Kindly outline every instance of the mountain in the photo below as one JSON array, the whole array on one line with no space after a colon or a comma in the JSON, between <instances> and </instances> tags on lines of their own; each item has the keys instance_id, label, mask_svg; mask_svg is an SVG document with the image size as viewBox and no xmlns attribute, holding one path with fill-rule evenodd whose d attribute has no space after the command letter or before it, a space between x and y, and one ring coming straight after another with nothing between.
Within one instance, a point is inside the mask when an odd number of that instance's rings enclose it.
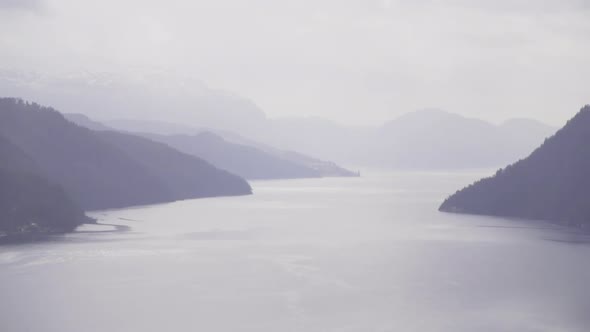
<instances>
[{"instance_id":1,"label":"mountain","mask_svg":"<svg viewBox=\"0 0 590 332\"><path fill-rule=\"evenodd\" d=\"M332 121L315 117L288 117L270 118L252 101L229 92L210 88L195 78L170 72L146 70L138 71L131 70L114 73L101 73L79 72L64 74L47 74L0 70L0 91L53 105L66 112L77 112L81 110L109 127L121 130L169 135L197 135L193 128L199 128L211 131L229 140L227 136L219 134L229 132L283 151L295 151L318 160L329 160L338 164L391 169L457 169L497 167L524 156L547 137L555 132L556 128L526 119L511 120L499 125L438 110L422 110L403 115L381 126L342 125ZM120 117L142 119L141 123L119 119Z\"/></svg>"},{"instance_id":2,"label":"mountain","mask_svg":"<svg viewBox=\"0 0 590 332\"><path fill-rule=\"evenodd\" d=\"M5 95L18 96L27 100L35 100L44 105L51 105L65 113L79 113L82 109L85 114L97 119L113 119L121 117L138 118L148 121L168 121L173 118L173 122L197 124L201 126L241 132L258 132L266 120L266 115L252 101L230 92L212 88L192 76L164 70L155 70L148 68L122 70L115 72L98 72L80 71L61 73L28 72L4 69L0 69L0 90Z\"/></svg>"},{"instance_id":3,"label":"mountain","mask_svg":"<svg viewBox=\"0 0 590 332\"><path fill-rule=\"evenodd\" d=\"M547 140L528 157L500 170L493 176L479 181L459 191L444 201L440 208L441 211L543 220L564 224L589 227L590 221L590 106L585 106L581 111L553 136Z\"/></svg>"},{"instance_id":4,"label":"mountain","mask_svg":"<svg viewBox=\"0 0 590 332\"><path fill-rule=\"evenodd\" d=\"M19 171L23 173L36 174L40 174L40 170L34 160L28 156L19 148L7 139L0 135L0 155L3 158L0 158L0 168L5 169L3 170Z\"/></svg>"},{"instance_id":5,"label":"mountain","mask_svg":"<svg viewBox=\"0 0 590 332\"><path fill-rule=\"evenodd\" d=\"M265 150L256 147L230 142L218 135L207 131L194 135L163 135L145 134L149 137L157 141L163 142L181 151L201 157L219 167L248 179L282 179L328 177L345 177L358 176L358 174L340 167L333 163L323 161L296 153L269 148Z\"/></svg>"},{"instance_id":6,"label":"mountain","mask_svg":"<svg viewBox=\"0 0 590 332\"><path fill-rule=\"evenodd\" d=\"M58 112L52 109L10 98L2 98L0 102L0 133L6 137L31 157L47 177L61 185L69 195L85 210L114 208L172 201L178 199L225 195L240 195L252 193L249 185L241 178L216 169L209 164L197 158L179 153L171 148L143 139L138 143L129 143L129 138L122 138L115 133L99 135L94 131L78 126L67 120ZM150 164L151 156L141 156L142 151L153 152L157 150L162 155L170 156L168 169L158 164ZM188 191L185 185L179 186L174 185L185 181L196 186Z\"/></svg>"},{"instance_id":7,"label":"mountain","mask_svg":"<svg viewBox=\"0 0 590 332\"><path fill-rule=\"evenodd\" d=\"M77 113L66 113L68 114L63 114L64 118L73 123L79 126L84 127L90 129L94 131L112 131L112 128L101 123L91 119L87 116L83 114Z\"/></svg>"},{"instance_id":8,"label":"mountain","mask_svg":"<svg viewBox=\"0 0 590 332\"><path fill-rule=\"evenodd\" d=\"M116 146L126 154L143 165L150 173L161 179L167 191L172 194L174 200L205 197L222 196L233 194L251 194L251 189L247 182L238 176L215 167L208 162L198 157L177 151L168 145L135 135L113 131L100 131L95 133L104 141Z\"/></svg>"},{"instance_id":9,"label":"mountain","mask_svg":"<svg viewBox=\"0 0 590 332\"><path fill-rule=\"evenodd\" d=\"M351 165L372 166L357 157L359 153L375 142L368 141L375 129L374 127L346 126L320 117L283 117L268 120L265 129L249 135L239 132L241 135L277 148L281 150L294 151L318 159L330 160L342 165Z\"/></svg>"},{"instance_id":10,"label":"mountain","mask_svg":"<svg viewBox=\"0 0 590 332\"><path fill-rule=\"evenodd\" d=\"M186 196L193 197L219 196L224 194L223 190L216 192L209 189L200 193L194 190L207 188L220 189L231 186L231 182L246 184L232 174L248 178L244 175L227 168L214 165L232 173L223 172L212 167L209 163L216 163L207 158L201 159L199 154L192 154L171 144L162 144L167 142L158 135L134 135L122 132L118 132L109 127L82 114L64 114L66 119L76 124L94 130L99 137L117 147L149 169L152 174L156 174L161 178L166 179L169 192L173 192L179 199ZM199 177L191 176L197 172ZM249 187L244 189L250 191ZM178 151L185 151L184 154Z\"/></svg>"},{"instance_id":11,"label":"mountain","mask_svg":"<svg viewBox=\"0 0 590 332\"><path fill-rule=\"evenodd\" d=\"M417 170L464 169L497 167L523 157L557 130L553 127L531 119L512 119L498 125L482 120L469 118L439 110L420 110L403 115L379 127L349 127L341 126L326 120L315 118L268 119L268 128L257 135L260 139L245 136L224 130L163 123L132 120L121 120L113 122L118 129L130 131L193 136L198 132L210 131L222 137L228 142L250 146L271 154L276 157L316 169L325 169L322 175L337 175L350 176L355 173L337 167L336 163L324 162L320 159L336 160L342 163L374 168ZM319 168L313 165L325 165ZM312 157L319 155L323 158Z\"/></svg>"},{"instance_id":12,"label":"mountain","mask_svg":"<svg viewBox=\"0 0 590 332\"><path fill-rule=\"evenodd\" d=\"M373 168L423 170L486 168L497 167L524 156L558 129L533 120L523 119L514 119L498 125L489 122L439 110L432 109L410 112L380 126L345 126L325 119L310 117L300 117L268 119L265 128L247 137L255 141L270 144L282 150L295 151L307 155L335 161L340 164L355 165Z\"/></svg>"},{"instance_id":13,"label":"mountain","mask_svg":"<svg viewBox=\"0 0 590 332\"><path fill-rule=\"evenodd\" d=\"M169 136L163 135L147 134L151 139L162 142L176 149L202 158L223 169L248 179L276 179L299 178L307 178L320 177L321 175L319 171L276 157L265 152L252 147L230 143L226 141L218 135L208 132L202 132L195 135L173 135Z\"/></svg>"},{"instance_id":14,"label":"mountain","mask_svg":"<svg viewBox=\"0 0 590 332\"><path fill-rule=\"evenodd\" d=\"M370 160L374 164L391 168L412 169L459 169L496 167L507 163L514 159L522 158L556 130L552 127L530 120L516 120L507 122L502 125L496 125L482 120L467 118L454 114L438 110L421 110L404 115L380 128L372 140L374 142L361 158Z\"/></svg>"},{"instance_id":15,"label":"mountain","mask_svg":"<svg viewBox=\"0 0 590 332\"><path fill-rule=\"evenodd\" d=\"M298 152L278 149L260 144L262 150L274 155L284 160L310 168L317 172L323 177L360 177L360 171L352 171L342 167L331 161L327 161L305 155Z\"/></svg>"},{"instance_id":16,"label":"mountain","mask_svg":"<svg viewBox=\"0 0 590 332\"><path fill-rule=\"evenodd\" d=\"M103 131L112 128L133 133L168 145L182 152L203 158L217 167L224 169L247 179L282 179L328 177L345 177L358 176L358 174L343 168L334 163L307 156L296 152L280 150L245 138L237 134L226 131L218 130L212 131L205 128L194 128L189 126L163 122L127 119L114 121L108 121L104 124L93 120L84 115L78 114L65 114L67 119L79 125L95 130Z\"/></svg>"},{"instance_id":17,"label":"mountain","mask_svg":"<svg viewBox=\"0 0 590 332\"><path fill-rule=\"evenodd\" d=\"M4 137L0 136L0 242L30 239L42 234L67 232L72 230L79 225L91 221L75 203L69 198L61 187L52 183L37 173L38 169L33 160Z\"/></svg>"},{"instance_id":18,"label":"mountain","mask_svg":"<svg viewBox=\"0 0 590 332\"><path fill-rule=\"evenodd\" d=\"M187 127L205 128L216 133L222 131L235 133L243 137L269 145L281 150L296 151L316 159L329 160L339 163L363 164L349 157L362 148L357 146L357 129L344 127L324 119L299 117L271 119L252 101L231 92L211 88L196 78L168 71L143 68L139 70L130 69L114 72L91 72L81 71L62 73L47 73L0 69L0 90L6 95L11 95L53 106L65 113L79 113L82 109L84 114L102 122L109 127L134 132L143 132L163 134L198 134L187 130ZM121 118L142 119L142 129L124 120L112 120ZM163 125L176 123L181 125Z\"/></svg>"}]
</instances>

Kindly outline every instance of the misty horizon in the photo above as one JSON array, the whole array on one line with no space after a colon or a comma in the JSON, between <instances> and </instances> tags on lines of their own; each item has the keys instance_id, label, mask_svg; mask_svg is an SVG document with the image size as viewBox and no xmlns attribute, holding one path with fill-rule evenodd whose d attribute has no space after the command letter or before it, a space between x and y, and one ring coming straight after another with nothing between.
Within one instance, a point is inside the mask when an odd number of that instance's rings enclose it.
<instances>
[{"instance_id":1,"label":"misty horizon","mask_svg":"<svg viewBox=\"0 0 590 332\"><path fill-rule=\"evenodd\" d=\"M209 86L197 77L193 77L183 74L170 72L162 69L137 68L133 71L123 70L118 72L108 71L96 72L85 70L57 73L26 70L22 71L0 67L0 87L7 87L9 92L5 97L9 96L44 104L50 104L60 111L67 113L79 113L103 121L136 120L145 120L176 125L181 125L182 119L171 118L166 114L143 114L135 112L110 114L106 114L70 105L61 105L59 100L53 99L46 100L43 96L45 87L50 87L56 84L61 84L70 89L88 88L94 86L101 88L108 88L112 83L116 89L116 84L134 84L135 88L148 90L153 88L146 84L148 80L153 79L158 80L162 79L171 85L167 89L180 88L179 93L194 94L189 90L203 91L241 100L267 120L294 120L301 119L329 123L343 127L372 128L381 126L412 113L421 112L439 112L457 115L469 119L485 121L495 125L501 125L514 120L533 120L548 126L560 127L573 115L564 113L564 120L549 122L534 116L527 117L514 114L501 118L492 119L465 114L435 106L426 106L404 111L400 111L390 117L365 123L343 121L337 117L328 117L320 115L276 114L270 113L258 105L255 100L234 91ZM184 124L196 128L203 127L196 121L192 124ZM29 85L34 86L30 91L25 90Z\"/></svg>"},{"instance_id":2,"label":"misty horizon","mask_svg":"<svg viewBox=\"0 0 590 332\"><path fill-rule=\"evenodd\" d=\"M95 4L64 0L0 1L0 42L2 67L9 70L51 72L63 77L68 74L136 71L148 73L156 71L189 77L195 86L203 85L229 92L250 100L272 118L291 116L319 117L345 124L376 125L418 109L435 108L496 123L512 118L532 118L558 127L573 115L568 110L577 109L588 102L583 80L590 74L590 66L586 60L590 55L590 24L587 19L590 7L580 0L508 1L358 1L334 2L330 1L286 3L263 1L245 4L233 0L189 2L178 0L163 5L153 2L128 0ZM45 33L62 38L44 40Z\"/></svg>"}]
</instances>

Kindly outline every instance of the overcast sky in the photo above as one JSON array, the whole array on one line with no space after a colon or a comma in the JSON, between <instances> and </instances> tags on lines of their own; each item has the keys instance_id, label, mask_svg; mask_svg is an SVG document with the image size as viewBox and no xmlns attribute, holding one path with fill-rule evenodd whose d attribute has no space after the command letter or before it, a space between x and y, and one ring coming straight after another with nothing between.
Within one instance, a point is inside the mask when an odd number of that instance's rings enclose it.
<instances>
[{"instance_id":1,"label":"overcast sky","mask_svg":"<svg viewBox=\"0 0 590 332\"><path fill-rule=\"evenodd\" d=\"M590 99L590 0L321 0L169 0L165 1L143 0L0 0L0 67L39 70L64 70L115 71L128 66L186 71L200 78L212 87L230 90L252 99L270 116L297 115L321 116L346 123L377 123L416 109L436 107L465 115L496 121L511 117L531 117L559 125Z\"/></svg>"}]
</instances>

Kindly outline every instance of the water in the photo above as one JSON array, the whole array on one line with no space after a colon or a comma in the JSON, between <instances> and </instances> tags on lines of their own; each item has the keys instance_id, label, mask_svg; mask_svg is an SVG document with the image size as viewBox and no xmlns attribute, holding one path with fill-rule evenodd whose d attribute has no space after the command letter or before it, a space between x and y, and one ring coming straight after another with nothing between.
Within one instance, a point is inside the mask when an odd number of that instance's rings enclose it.
<instances>
[{"instance_id":1,"label":"water","mask_svg":"<svg viewBox=\"0 0 590 332\"><path fill-rule=\"evenodd\" d=\"M361 178L254 182L255 195L246 197L203 199L146 207L92 213L100 222L128 227L98 226L81 228L79 232L42 243L0 247L0 331L18 332L245 331L259 332L294 331L405 331L493 332L506 331L587 331L590 324L590 237L541 223L439 213L435 210L445 196L477 178L482 174L413 174L370 174Z\"/></svg>"}]
</instances>

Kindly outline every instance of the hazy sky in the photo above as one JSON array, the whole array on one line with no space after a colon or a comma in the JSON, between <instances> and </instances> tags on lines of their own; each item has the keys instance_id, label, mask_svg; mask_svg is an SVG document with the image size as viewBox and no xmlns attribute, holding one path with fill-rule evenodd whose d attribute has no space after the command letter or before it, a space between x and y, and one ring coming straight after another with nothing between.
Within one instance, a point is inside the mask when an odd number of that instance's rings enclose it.
<instances>
[{"instance_id":1,"label":"hazy sky","mask_svg":"<svg viewBox=\"0 0 590 332\"><path fill-rule=\"evenodd\" d=\"M510 117L532 117L559 124L590 100L590 0L301 0L291 1L269 0L103 0L99 1L67 0L0 0L0 67L40 70L69 70L116 71L127 66L164 68L193 74L214 87L231 90L252 99L271 116L294 115L314 115L350 123L376 123L416 109L432 107L496 121Z\"/></svg>"}]
</instances>

